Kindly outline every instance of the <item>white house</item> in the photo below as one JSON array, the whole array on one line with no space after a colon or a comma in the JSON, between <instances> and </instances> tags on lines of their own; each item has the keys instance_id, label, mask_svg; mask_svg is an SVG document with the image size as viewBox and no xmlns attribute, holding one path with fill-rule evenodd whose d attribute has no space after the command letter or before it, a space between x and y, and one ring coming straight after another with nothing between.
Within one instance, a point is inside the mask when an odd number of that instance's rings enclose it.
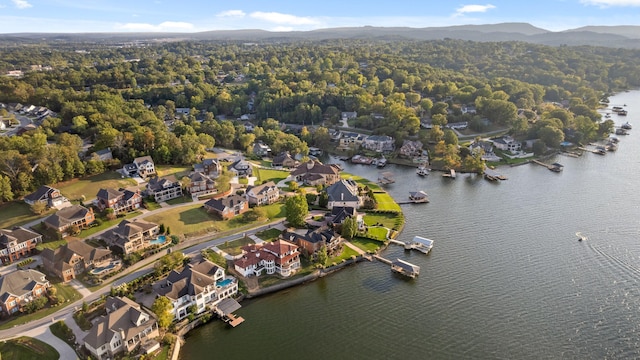
<instances>
[{"instance_id":1,"label":"white house","mask_svg":"<svg viewBox=\"0 0 640 360\"><path fill-rule=\"evenodd\" d=\"M362 147L366 149L378 152L390 152L394 150L395 146L395 141L392 137L385 135L371 135L363 140Z\"/></svg>"},{"instance_id":2,"label":"white house","mask_svg":"<svg viewBox=\"0 0 640 360\"><path fill-rule=\"evenodd\" d=\"M240 274L245 277L254 276L260 276L264 270L268 274L278 274L283 277L288 277L294 274L296 270L300 268L301 264L300 262L298 246L283 240L275 240L277 241L258 244L251 244L243 247L243 256L234 262L234 269Z\"/></svg>"},{"instance_id":3,"label":"white house","mask_svg":"<svg viewBox=\"0 0 640 360\"><path fill-rule=\"evenodd\" d=\"M508 136L504 136L504 137L497 139L492 140L493 143L495 147L501 150L506 151L516 152L521 150L522 146L523 145L519 142L514 140L512 137Z\"/></svg>"}]
</instances>

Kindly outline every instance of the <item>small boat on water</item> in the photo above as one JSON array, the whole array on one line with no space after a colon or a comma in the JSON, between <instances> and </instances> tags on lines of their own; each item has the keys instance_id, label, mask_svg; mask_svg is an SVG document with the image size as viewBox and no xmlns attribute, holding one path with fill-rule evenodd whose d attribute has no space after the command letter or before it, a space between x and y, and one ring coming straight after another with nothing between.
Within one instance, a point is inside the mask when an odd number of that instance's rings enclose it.
<instances>
[{"instance_id":1,"label":"small boat on water","mask_svg":"<svg viewBox=\"0 0 640 360\"><path fill-rule=\"evenodd\" d=\"M618 110L618 115L621 116L627 116L628 113L627 110L620 110L619 112Z\"/></svg>"},{"instance_id":2,"label":"small boat on water","mask_svg":"<svg viewBox=\"0 0 640 360\"><path fill-rule=\"evenodd\" d=\"M578 241L586 241L587 239L588 238L580 233L580 232L576 232L576 236L578 237Z\"/></svg>"},{"instance_id":3,"label":"small boat on water","mask_svg":"<svg viewBox=\"0 0 640 360\"><path fill-rule=\"evenodd\" d=\"M621 125L621 128L626 130L630 130L632 129L632 125L628 122L625 122L625 123Z\"/></svg>"},{"instance_id":4,"label":"small boat on water","mask_svg":"<svg viewBox=\"0 0 640 360\"><path fill-rule=\"evenodd\" d=\"M423 191L418 191L414 192L409 192L409 200L414 203L428 203L429 201L427 193Z\"/></svg>"},{"instance_id":5,"label":"small boat on water","mask_svg":"<svg viewBox=\"0 0 640 360\"><path fill-rule=\"evenodd\" d=\"M376 166L380 168L383 167L385 167L387 164L387 159L385 157L381 157L375 161Z\"/></svg>"},{"instance_id":6,"label":"small boat on water","mask_svg":"<svg viewBox=\"0 0 640 360\"><path fill-rule=\"evenodd\" d=\"M626 129L622 128L618 128L615 130L615 134L618 135L628 135L628 133Z\"/></svg>"},{"instance_id":7,"label":"small boat on water","mask_svg":"<svg viewBox=\"0 0 640 360\"><path fill-rule=\"evenodd\" d=\"M425 176L429 175L429 170L426 166L422 165L419 168L418 166L416 173L420 176Z\"/></svg>"}]
</instances>

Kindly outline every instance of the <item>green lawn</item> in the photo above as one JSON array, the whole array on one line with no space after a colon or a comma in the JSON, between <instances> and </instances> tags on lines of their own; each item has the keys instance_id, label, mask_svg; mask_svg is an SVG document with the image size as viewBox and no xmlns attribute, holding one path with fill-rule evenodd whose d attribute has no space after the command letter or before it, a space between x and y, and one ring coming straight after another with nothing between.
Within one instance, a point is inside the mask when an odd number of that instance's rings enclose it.
<instances>
[{"instance_id":1,"label":"green lawn","mask_svg":"<svg viewBox=\"0 0 640 360\"><path fill-rule=\"evenodd\" d=\"M49 327L51 331L54 335L62 340L68 344L71 348L75 347L74 341L75 337L72 331L62 319L53 324Z\"/></svg>"},{"instance_id":2,"label":"green lawn","mask_svg":"<svg viewBox=\"0 0 640 360\"><path fill-rule=\"evenodd\" d=\"M223 227L223 222L215 218L206 211L201 204L193 204L195 205L181 207L167 210L144 218L144 220L158 224L164 224L166 228L170 228L172 234L186 234L211 231L220 231Z\"/></svg>"},{"instance_id":3,"label":"green lawn","mask_svg":"<svg viewBox=\"0 0 640 360\"><path fill-rule=\"evenodd\" d=\"M164 345L158 353L158 354L152 357L149 357L149 359L156 360L164 360L169 359L169 352L170 346L168 345Z\"/></svg>"},{"instance_id":4,"label":"green lawn","mask_svg":"<svg viewBox=\"0 0 640 360\"><path fill-rule=\"evenodd\" d=\"M168 200L165 202L171 205L193 202L193 201L192 197L188 196L182 196L180 197Z\"/></svg>"},{"instance_id":5,"label":"green lawn","mask_svg":"<svg viewBox=\"0 0 640 360\"><path fill-rule=\"evenodd\" d=\"M330 258L329 258L325 264L325 266L329 266L335 263L335 264L339 264L343 260L347 260L351 258L352 256L356 256L360 255L353 249L347 246L343 246L343 249L340 255Z\"/></svg>"},{"instance_id":6,"label":"green lawn","mask_svg":"<svg viewBox=\"0 0 640 360\"><path fill-rule=\"evenodd\" d=\"M346 179L352 179L361 185L369 187L372 191L380 191L382 190L380 186L374 181L355 175L349 173L343 172L341 174L341 178Z\"/></svg>"},{"instance_id":7,"label":"green lawn","mask_svg":"<svg viewBox=\"0 0 640 360\"><path fill-rule=\"evenodd\" d=\"M157 202L153 201L146 201L145 199L143 206L144 204L144 208L150 211L152 211L161 208L161 207Z\"/></svg>"},{"instance_id":8,"label":"green lawn","mask_svg":"<svg viewBox=\"0 0 640 360\"><path fill-rule=\"evenodd\" d=\"M368 212L364 215L363 220L367 226L373 226L377 224L380 224L385 227L389 228L393 228L396 223L397 219L401 216L400 214L386 213L380 213Z\"/></svg>"},{"instance_id":9,"label":"green lawn","mask_svg":"<svg viewBox=\"0 0 640 360\"><path fill-rule=\"evenodd\" d=\"M394 211L401 212L401 208L395 201L388 193L378 193L374 193L374 197L378 205L377 210L388 211Z\"/></svg>"},{"instance_id":10,"label":"green lawn","mask_svg":"<svg viewBox=\"0 0 640 360\"><path fill-rule=\"evenodd\" d=\"M60 354L51 346L39 340L23 336L15 339L7 340L3 342L0 342L0 353L3 359L20 360L31 360L35 359L42 360L56 360L60 358Z\"/></svg>"},{"instance_id":11,"label":"green lawn","mask_svg":"<svg viewBox=\"0 0 640 360\"><path fill-rule=\"evenodd\" d=\"M239 184L244 185L248 185L249 180L247 179L249 178L239 178L238 181Z\"/></svg>"},{"instance_id":12,"label":"green lawn","mask_svg":"<svg viewBox=\"0 0 640 360\"><path fill-rule=\"evenodd\" d=\"M277 184L278 182L287 178L291 174L287 171L271 169L256 168L254 173L258 178L259 182L273 181Z\"/></svg>"},{"instance_id":13,"label":"green lawn","mask_svg":"<svg viewBox=\"0 0 640 360\"><path fill-rule=\"evenodd\" d=\"M138 185L132 178L122 178L122 175L116 172L106 172L97 175L80 179L74 179L69 181L56 184L53 186L61 191L62 194L71 200L75 200L79 199L84 195L86 199L93 199L101 188L115 188L115 189Z\"/></svg>"},{"instance_id":14,"label":"green lawn","mask_svg":"<svg viewBox=\"0 0 640 360\"><path fill-rule=\"evenodd\" d=\"M213 262L226 269L227 265L227 263L225 258L214 251L210 249L205 249L203 252L203 256L209 260Z\"/></svg>"},{"instance_id":15,"label":"green lawn","mask_svg":"<svg viewBox=\"0 0 640 360\"><path fill-rule=\"evenodd\" d=\"M0 228L6 229L10 229L16 226L24 224L40 218L44 219L49 214L54 211L50 211L42 215L36 215L31 212L29 205L21 201L12 201L0 205Z\"/></svg>"},{"instance_id":16,"label":"green lawn","mask_svg":"<svg viewBox=\"0 0 640 360\"><path fill-rule=\"evenodd\" d=\"M159 177L162 177L171 175L175 175L176 179L179 180L183 177L188 175L193 169L192 166L186 166L164 165L156 166L156 171Z\"/></svg>"},{"instance_id":17,"label":"green lawn","mask_svg":"<svg viewBox=\"0 0 640 360\"><path fill-rule=\"evenodd\" d=\"M68 242L67 241L63 239L63 240L52 241L44 243L39 244L35 247L38 251L42 251L43 249L48 248L54 250L66 244Z\"/></svg>"},{"instance_id":18,"label":"green lawn","mask_svg":"<svg viewBox=\"0 0 640 360\"><path fill-rule=\"evenodd\" d=\"M244 237L239 239L229 242L228 241L222 244L217 247L222 250L231 255L238 255L242 253L241 247L251 244L255 243L250 237Z\"/></svg>"},{"instance_id":19,"label":"green lawn","mask_svg":"<svg viewBox=\"0 0 640 360\"><path fill-rule=\"evenodd\" d=\"M357 237L351 240L350 241L350 242L364 251L370 253L379 251L377 250L384 244L380 241L361 237Z\"/></svg>"},{"instance_id":20,"label":"green lawn","mask_svg":"<svg viewBox=\"0 0 640 360\"><path fill-rule=\"evenodd\" d=\"M274 203L274 204L263 206L262 207L265 211L269 219L274 220L272 219L282 218L286 217L285 207L283 203Z\"/></svg>"},{"instance_id":21,"label":"green lawn","mask_svg":"<svg viewBox=\"0 0 640 360\"><path fill-rule=\"evenodd\" d=\"M256 236L261 239L268 242L276 240L282 232L281 230L273 228L265 230L264 230L260 232L256 233Z\"/></svg>"},{"instance_id":22,"label":"green lawn","mask_svg":"<svg viewBox=\"0 0 640 360\"><path fill-rule=\"evenodd\" d=\"M366 232L366 237L382 241L385 241L388 233L387 229L383 227L369 227L367 233Z\"/></svg>"},{"instance_id":23,"label":"green lawn","mask_svg":"<svg viewBox=\"0 0 640 360\"><path fill-rule=\"evenodd\" d=\"M81 294L76 291L73 287L67 284L59 283L53 285L57 290L57 297L65 302L70 303L74 302L82 298Z\"/></svg>"}]
</instances>

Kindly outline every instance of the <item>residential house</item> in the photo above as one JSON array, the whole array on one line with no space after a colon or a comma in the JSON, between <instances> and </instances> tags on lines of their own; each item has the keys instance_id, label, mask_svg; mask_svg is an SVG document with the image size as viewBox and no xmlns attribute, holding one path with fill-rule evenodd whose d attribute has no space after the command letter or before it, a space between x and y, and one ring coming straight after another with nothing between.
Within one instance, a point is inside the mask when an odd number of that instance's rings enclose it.
<instances>
[{"instance_id":1,"label":"residential house","mask_svg":"<svg viewBox=\"0 0 640 360\"><path fill-rule=\"evenodd\" d=\"M245 132L249 133L253 133L255 128L255 125L251 122L245 120L248 120L252 118L252 116L248 114L244 114L241 116L241 120L245 121L243 125L245 129Z\"/></svg>"},{"instance_id":2,"label":"residential house","mask_svg":"<svg viewBox=\"0 0 640 360\"><path fill-rule=\"evenodd\" d=\"M182 184L178 181L174 175L170 175L162 178L156 177L151 178L148 183L146 188L148 195L153 197L157 203L180 197L182 196Z\"/></svg>"},{"instance_id":3,"label":"residential house","mask_svg":"<svg viewBox=\"0 0 640 360\"><path fill-rule=\"evenodd\" d=\"M196 307L196 314L204 312L208 306L214 306L222 300L234 296L238 291L238 282L236 278L229 276L225 276L224 269L209 260L204 259L195 264L189 264L181 271L173 270L165 279L160 281L154 285L154 289L158 295L165 296L171 300L172 306L171 312L176 320L181 320L188 315L188 308L194 304Z\"/></svg>"},{"instance_id":4,"label":"residential house","mask_svg":"<svg viewBox=\"0 0 640 360\"><path fill-rule=\"evenodd\" d=\"M44 267L47 271L63 280L65 282L75 278L80 274L95 267L99 267L111 261L112 257L111 251L107 249L95 248L87 244L80 240L76 240L68 243L54 250L47 248L42 251L41 255Z\"/></svg>"},{"instance_id":5,"label":"residential house","mask_svg":"<svg viewBox=\"0 0 640 360\"><path fill-rule=\"evenodd\" d=\"M259 157L269 156L271 152L271 148L267 145L261 142L256 142L253 147L253 154Z\"/></svg>"},{"instance_id":6,"label":"residential house","mask_svg":"<svg viewBox=\"0 0 640 360\"><path fill-rule=\"evenodd\" d=\"M357 112L353 111L355 112L342 112L341 114L341 118L343 121L352 119L356 119L358 115Z\"/></svg>"},{"instance_id":7,"label":"residential house","mask_svg":"<svg viewBox=\"0 0 640 360\"><path fill-rule=\"evenodd\" d=\"M247 200L243 197L239 195L231 195L226 197L217 199L213 198L204 203L204 206L207 211L219 215L223 220L227 220L246 212L249 210L249 204Z\"/></svg>"},{"instance_id":8,"label":"residential house","mask_svg":"<svg viewBox=\"0 0 640 360\"><path fill-rule=\"evenodd\" d=\"M95 151L92 155L92 157L95 156L98 160L103 161L113 160L113 155L111 149L109 148L105 148L107 149L103 149Z\"/></svg>"},{"instance_id":9,"label":"residential house","mask_svg":"<svg viewBox=\"0 0 640 360\"><path fill-rule=\"evenodd\" d=\"M123 173L127 176L133 177L138 176L144 179L148 177L152 176L156 174L155 165L152 158L149 156L142 156L134 159L133 163L124 165L123 169Z\"/></svg>"},{"instance_id":10,"label":"residential house","mask_svg":"<svg viewBox=\"0 0 640 360\"><path fill-rule=\"evenodd\" d=\"M503 136L503 137L496 139L492 140L493 143L495 147L501 150L506 151L516 152L521 150L522 146L521 142L515 140L510 136Z\"/></svg>"},{"instance_id":11,"label":"residential house","mask_svg":"<svg viewBox=\"0 0 640 360\"><path fill-rule=\"evenodd\" d=\"M193 166L195 172L201 173L211 177L216 178L219 174L220 169L219 162L215 159L204 159L202 162Z\"/></svg>"},{"instance_id":12,"label":"residential house","mask_svg":"<svg viewBox=\"0 0 640 360\"><path fill-rule=\"evenodd\" d=\"M159 328L156 319L152 313L143 310L141 306L133 301L125 297L110 297L106 299L105 308L108 314L95 323L84 338L83 341L85 347L97 360L114 358L116 354L123 353L128 353L136 349L136 347L152 339L159 337Z\"/></svg>"},{"instance_id":13,"label":"residential house","mask_svg":"<svg viewBox=\"0 0 640 360\"><path fill-rule=\"evenodd\" d=\"M38 202L45 203L48 207L53 208L57 208L59 209L69 205L69 200L61 194L59 190L49 186L43 185L34 192L25 196L23 200L26 204L32 205Z\"/></svg>"},{"instance_id":14,"label":"residential house","mask_svg":"<svg viewBox=\"0 0 640 360\"><path fill-rule=\"evenodd\" d=\"M339 144L338 148L343 149L356 149L360 147L363 143L367 137L367 135L351 132L343 132L339 140Z\"/></svg>"},{"instance_id":15,"label":"residential house","mask_svg":"<svg viewBox=\"0 0 640 360\"><path fill-rule=\"evenodd\" d=\"M464 105L466 106L462 106L461 109L462 114L476 114L477 112L476 107L473 105Z\"/></svg>"},{"instance_id":16,"label":"residential house","mask_svg":"<svg viewBox=\"0 0 640 360\"><path fill-rule=\"evenodd\" d=\"M279 188L277 186L272 180L261 185L253 186L248 187L246 191L245 195L250 205L258 205L256 206L272 204L278 201L280 194Z\"/></svg>"},{"instance_id":17,"label":"residential house","mask_svg":"<svg viewBox=\"0 0 640 360\"><path fill-rule=\"evenodd\" d=\"M329 219L329 223L334 226L337 225L341 225L346 218L350 218L355 219L359 230L364 230L365 225L363 219L362 214L358 213L356 208L350 207L334 206L331 210L331 214Z\"/></svg>"},{"instance_id":18,"label":"residential house","mask_svg":"<svg viewBox=\"0 0 640 360\"><path fill-rule=\"evenodd\" d=\"M336 129L331 129L333 130L329 130L330 141L333 142L339 142L342 136L342 132L340 130Z\"/></svg>"},{"instance_id":19,"label":"residential house","mask_svg":"<svg viewBox=\"0 0 640 360\"><path fill-rule=\"evenodd\" d=\"M306 254L310 255L314 254L324 246L330 254L334 253L342 242L342 238L330 228L322 227L322 228L298 231L290 229L281 234L281 238L296 245Z\"/></svg>"},{"instance_id":20,"label":"residential house","mask_svg":"<svg viewBox=\"0 0 640 360\"><path fill-rule=\"evenodd\" d=\"M21 310L23 306L35 299L46 295L46 291L51 285L42 272L30 269L28 270L17 270L6 274L0 278L0 306L3 314L10 315L15 313Z\"/></svg>"},{"instance_id":21,"label":"residential house","mask_svg":"<svg viewBox=\"0 0 640 360\"><path fill-rule=\"evenodd\" d=\"M444 128L459 130L463 130L467 128L468 126L468 122L464 121L466 122L459 122L449 123L444 126Z\"/></svg>"},{"instance_id":22,"label":"residential house","mask_svg":"<svg viewBox=\"0 0 640 360\"><path fill-rule=\"evenodd\" d=\"M385 135L370 135L364 139L363 144L362 142L362 147L368 150L379 152L392 152L395 148L395 141L392 137Z\"/></svg>"},{"instance_id":23,"label":"residential house","mask_svg":"<svg viewBox=\"0 0 640 360\"><path fill-rule=\"evenodd\" d=\"M207 175L198 172L194 172L188 176L190 182L188 190L192 197L197 197L209 195L214 194L217 192L215 180Z\"/></svg>"},{"instance_id":24,"label":"residential house","mask_svg":"<svg viewBox=\"0 0 640 360\"><path fill-rule=\"evenodd\" d=\"M134 220L124 219L117 226L105 234L104 238L108 245L120 248L125 256L126 255L146 248L152 245L151 241L155 239L159 233L159 226L156 224L142 220Z\"/></svg>"},{"instance_id":25,"label":"residential house","mask_svg":"<svg viewBox=\"0 0 640 360\"><path fill-rule=\"evenodd\" d=\"M243 247L243 256L234 261L234 269L240 274L245 277L254 276L260 276L264 270L268 274L277 274L283 277L288 277L294 274L300 267L300 262L298 246L284 240L275 240L277 241L258 244L251 244Z\"/></svg>"},{"instance_id":26,"label":"residential house","mask_svg":"<svg viewBox=\"0 0 640 360\"><path fill-rule=\"evenodd\" d=\"M0 258L3 264L10 263L19 259L22 257L28 256L34 253L38 243L42 243L42 235L22 227L16 227L11 230L7 229L0 229Z\"/></svg>"},{"instance_id":27,"label":"residential house","mask_svg":"<svg viewBox=\"0 0 640 360\"><path fill-rule=\"evenodd\" d=\"M494 153L494 143L490 141L479 141L475 140L474 142L469 145L470 152L473 153L476 151L482 150L483 154L481 159L486 160L494 161L494 158L500 159Z\"/></svg>"},{"instance_id":28,"label":"residential house","mask_svg":"<svg viewBox=\"0 0 640 360\"><path fill-rule=\"evenodd\" d=\"M248 177L252 176L252 167L250 163L245 160L241 159L238 159L230 164L229 166L228 164L228 170L232 172L235 176L242 177Z\"/></svg>"},{"instance_id":29,"label":"residential house","mask_svg":"<svg viewBox=\"0 0 640 360\"><path fill-rule=\"evenodd\" d=\"M143 198L138 189L121 189L117 190L112 188L104 189L104 188L99 190L96 196L96 205L100 211L102 211L108 208L113 209L115 214L125 213L139 209L142 205Z\"/></svg>"},{"instance_id":30,"label":"residential house","mask_svg":"<svg viewBox=\"0 0 640 360\"><path fill-rule=\"evenodd\" d=\"M363 204L363 200L359 195L359 191L357 183L350 179L343 179L326 188L325 190L328 196L328 203L327 208L331 209L334 207L351 207L358 209Z\"/></svg>"},{"instance_id":31,"label":"residential house","mask_svg":"<svg viewBox=\"0 0 640 360\"><path fill-rule=\"evenodd\" d=\"M70 206L59 210L54 214L48 217L43 221L46 226L61 233L61 234L66 235L67 230L73 226L77 226L79 230L89 227L95 220L93 209L84 207L80 205L72 205Z\"/></svg>"},{"instance_id":32,"label":"residential house","mask_svg":"<svg viewBox=\"0 0 640 360\"><path fill-rule=\"evenodd\" d=\"M312 160L299 165L296 169L291 172L291 176L293 176L296 181L309 185L314 186L319 184L324 185L332 185L340 179L340 172L337 167L330 165L326 165L316 160Z\"/></svg>"},{"instance_id":33,"label":"residential house","mask_svg":"<svg viewBox=\"0 0 640 360\"><path fill-rule=\"evenodd\" d=\"M175 108L175 112L176 116L183 115L187 116L190 115L191 109L189 108Z\"/></svg>"},{"instance_id":34,"label":"residential house","mask_svg":"<svg viewBox=\"0 0 640 360\"><path fill-rule=\"evenodd\" d=\"M279 155L274 157L272 163L272 167L279 167L292 168L296 166L297 165L297 161L292 157L288 151L284 151L286 152L283 152Z\"/></svg>"},{"instance_id":35,"label":"residential house","mask_svg":"<svg viewBox=\"0 0 640 360\"><path fill-rule=\"evenodd\" d=\"M415 140L403 140L403 144L399 150L399 155L409 158L417 157L422 155L423 144L420 140L413 141Z\"/></svg>"}]
</instances>

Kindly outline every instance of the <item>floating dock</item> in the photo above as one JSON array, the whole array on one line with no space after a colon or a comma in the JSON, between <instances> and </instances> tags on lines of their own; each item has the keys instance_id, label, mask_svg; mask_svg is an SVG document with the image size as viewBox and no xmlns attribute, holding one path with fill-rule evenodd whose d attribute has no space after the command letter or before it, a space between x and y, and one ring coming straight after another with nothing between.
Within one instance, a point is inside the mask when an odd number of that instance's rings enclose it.
<instances>
[{"instance_id":1,"label":"floating dock","mask_svg":"<svg viewBox=\"0 0 640 360\"><path fill-rule=\"evenodd\" d=\"M507 177L501 174L496 171L485 166L484 173L485 180L486 179L492 181L503 180L507 180Z\"/></svg>"},{"instance_id":2,"label":"floating dock","mask_svg":"<svg viewBox=\"0 0 640 360\"><path fill-rule=\"evenodd\" d=\"M424 203L428 203L429 201L428 195L423 191L418 191L416 192L410 192L409 195L409 200L403 201L398 201L397 203L401 205L404 204L409 204L413 203L415 204Z\"/></svg>"},{"instance_id":3,"label":"floating dock","mask_svg":"<svg viewBox=\"0 0 640 360\"><path fill-rule=\"evenodd\" d=\"M455 179L456 177L456 173L454 169L451 169L448 173L446 172L443 174L442 175L443 177L448 178Z\"/></svg>"},{"instance_id":4,"label":"floating dock","mask_svg":"<svg viewBox=\"0 0 640 360\"><path fill-rule=\"evenodd\" d=\"M379 183L384 185L389 184L395 183L395 179L393 173L389 172L384 172L379 174L378 181Z\"/></svg>"}]
</instances>

